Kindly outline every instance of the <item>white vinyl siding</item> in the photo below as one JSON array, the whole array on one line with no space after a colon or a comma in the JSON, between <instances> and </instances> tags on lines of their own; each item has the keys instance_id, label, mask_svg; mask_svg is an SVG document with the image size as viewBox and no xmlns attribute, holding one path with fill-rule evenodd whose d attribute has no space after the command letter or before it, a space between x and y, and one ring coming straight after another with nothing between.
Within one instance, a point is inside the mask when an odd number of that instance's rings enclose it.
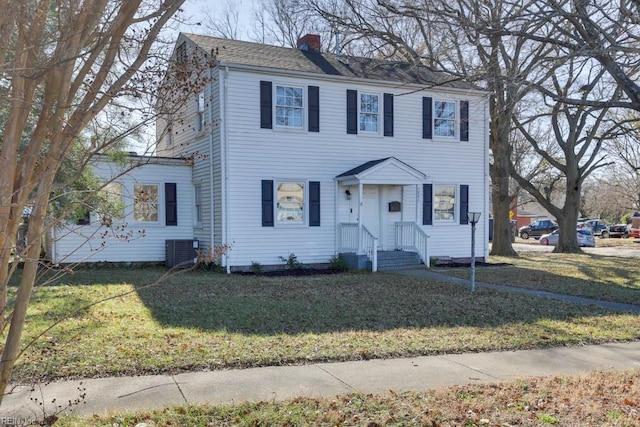
<instances>
[{"instance_id":1,"label":"white vinyl siding","mask_svg":"<svg viewBox=\"0 0 640 427\"><path fill-rule=\"evenodd\" d=\"M121 177L122 166L109 162L97 162L93 168L96 176L103 178L118 177L114 185L121 184L123 205L123 214L120 219L114 215L108 227L98 220L92 221L90 225L79 226L74 224L63 223L52 232L53 243L52 254L54 263L94 262L163 262L165 258L165 241L171 239L193 239L192 221L193 201L193 192L188 190L191 186L191 167L181 162L174 160L159 164L150 163L133 169ZM140 183L156 182L158 186L158 222L134 222L134 186ZM165 226L164 197L164 182L177 183L177 204L178 226ZM112 194L116 197L116 189Z\"/></svg>"},{"instance_id":2,"label":"white vinyl siding","mask_svg":"<svg viewBox=\"0 0 640 427\"><path fill-rule=\"evenodd\" d=\"M229 97L227 138L228 232L227 243L232 243L233 248L227 255L231 266L250 266L252 261L267 265L281 264L280 256L286 256L293 251L302 263L327 262L335 252L335 231L337 222L357 222L357 186L350 186L352 200L346 200L343 187L339 194L335 181L336 176L367 161L393 156L427 175L427 182L452 183L479 183L470 190L470 210L484 210L483 204L487 194L486 179L485 99L464 93L455 96L448 92L443 96L444 91L425 94L424 90L409 94L392 86L357 84L359 103L361 94L396 93L394 105L394 137L392 141L381 138L356 138L345 140L346 118L346 90L355 88L353 82L338 82L327 80L310 81L306 78L278 76L277 85L296 87L312 84L320 86L320 132L301 135L295 132L266 132L258 126L246 125L260 123L260 98L257 89L261 80L274 81L274 76L254 74L247 71L231 70L227 81ZM321 227L262 227L261 180L281 181L288 177L319 181L321 185ZM421 124L422 96L429 96L456 102L460 99L470 100L469 137L475 144L423 144ZM430 252L434 255L468 257L468 246L458 243L469 238L469 229L452 221L428 228ZM389 192L394 199L402 195L402 212L389 218L422 223L422 189L410 184ZM381 207L386 213L388 200ZM485 228L478 228L479 237ZM383 126L380 116L378 130ZM382 108L379 96L379 114ZM392 241L390 233L386 240Z\"/></svg>"}]
</instances>

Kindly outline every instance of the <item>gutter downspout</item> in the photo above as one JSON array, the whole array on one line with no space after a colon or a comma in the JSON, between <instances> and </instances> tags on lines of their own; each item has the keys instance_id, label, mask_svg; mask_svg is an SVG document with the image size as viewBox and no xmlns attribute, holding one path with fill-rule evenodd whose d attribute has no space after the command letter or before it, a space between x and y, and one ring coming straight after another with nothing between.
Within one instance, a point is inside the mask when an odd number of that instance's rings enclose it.
<instances>
[{"instance_id":1,"label":"gutter downspout","mask_svg":"<svg viewBox=\"0 0 640 427\"><path fill-rule=\"evenodd\" d=\"M490 101L490 96L488 93L485 98L484 109L484 123L485 127L484 146L484 169L485 189L490 189L489 182L490 178L489 171L489 130L489 126L486 125L489 121L488 114L488 105ZM489 237L488 226L489 228L489 197L490 191L485 191L484 202L485 207L484 208L485 215L483 232L484 244L484 258L485 262L488 261L489 255L488 245Z\"/></svg>"},{"instance_id":2,"label":"gutter downspout","mask_svg":"<svg viewBox=\"0 0 640 427\"><path fill-rule=\"evenodd\" d=\"M228 80L229 68L225 66L223 77L223 93L221 109L222 117L222 124L223 128L221 132L221 154L222 164L221 177L223 181L222 190L222 244L228 244L228 156L227 149L228 137L227 110L228 88ZM226 267L227 274L231 274L231 267L229 264L229 258L226 252L223 256L223 261Z\"/></svg>"},{"instance_id":3,"label":"gutter downspout","mask_svg":"<svg viewBox=\"0 0 640 427\"><path fill-rule=\"evenodd\" d=\"M215 216L214 193L214 158L213 154L214 144L214 138L213 103L209 101L209 115L210 119L209 123L211 127L209 134L209 182L208 189L209 187L210 210L210 240L212 251L215 247ZM210 96L213 96L213 73L211 66L209 69L209 77L210 81L209 85L210 89Z\"/></svg>"},{"instance_id":4,"label":"gutter downspout","mask_svg":"<svg viewBox=\"0 0 640 427\"><path fill-rule=\"evenodd\" d=\"M339 190L339 184L336 178L334 178L334 255L338 256L340 248L338 244L339 240L340 227L339 220L338 198Z\"/></svg>"}]
</instances>

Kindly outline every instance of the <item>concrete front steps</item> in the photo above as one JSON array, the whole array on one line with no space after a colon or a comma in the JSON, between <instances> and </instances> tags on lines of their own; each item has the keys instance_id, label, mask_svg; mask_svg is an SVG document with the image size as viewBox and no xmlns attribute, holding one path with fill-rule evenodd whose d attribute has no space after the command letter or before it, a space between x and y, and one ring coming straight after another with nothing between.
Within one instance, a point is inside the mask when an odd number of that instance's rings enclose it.
<instances>
[{"instance_id":1,"label":"concrete front steps","mask_svg":"<svg viewBox=\"0 0 640 427\"><path fill-rule=\"evenodd\" d=\"M418 253L417 252L401 251L378 251L378 271L392 271L419 267L423 266L422 262ZM366 255L357 255L354 253L343 253L342 255L346 262L349 268L360 270L371 270L371 262L367 259Z\"/></svg>"}]
</instances>

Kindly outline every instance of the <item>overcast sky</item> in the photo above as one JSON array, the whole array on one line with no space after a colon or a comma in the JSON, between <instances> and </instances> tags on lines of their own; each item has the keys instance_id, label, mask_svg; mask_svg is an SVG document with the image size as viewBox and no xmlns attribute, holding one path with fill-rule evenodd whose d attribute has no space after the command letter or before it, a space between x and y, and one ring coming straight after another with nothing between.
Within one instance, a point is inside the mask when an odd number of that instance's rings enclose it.
<instances>
[{"instance_id":1,"label":"overcast sky","mask_svg":"<svg viewBox=\"0 0 640 427\"><path fill-rule=\"evenodd\" d=\"M229 0L186 0L182 7L185 11L185 16L195 23L204 19L204 12L207 11L212 14L221 13L225 10L226 5ZM252 11L253 0L230 0L239 6L240 16L239 27L242 38L244 38L249 29L249 24ZM206 31L203 27L195 26L185 26L182 31L197 33L205 33Z\"/></svg>"}]
</instances>

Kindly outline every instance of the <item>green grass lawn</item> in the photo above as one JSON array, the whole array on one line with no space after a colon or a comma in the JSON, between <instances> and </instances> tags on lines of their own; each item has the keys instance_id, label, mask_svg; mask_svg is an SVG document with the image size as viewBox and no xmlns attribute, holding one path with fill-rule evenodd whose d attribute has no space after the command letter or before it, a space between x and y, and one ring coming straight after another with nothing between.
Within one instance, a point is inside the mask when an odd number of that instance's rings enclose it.
<instances>
[{"instance_id":1,"label":"green grass lawn","mask_svg":"<svg viewBox=\"0 0 640 427\"><path fill-rule=\"evenodd\" d=\"M14 381L22 381L178 372L186 370L257 366L497 350L535 348L639 339L640 316L612 312L592 306L578 305L479 288L474 295L462 286L388 274L347 274L281 278L224 275L207 272L189 272L174 277L157 286L145 287L163 273L163 269L105 269L81 270L37 291L33 298L24 335L25 343L42 334L25 352L16 367ZM532 274L532 286L550 278L556 281L563 274L561 269L553 276L540 275L539 270L522 268L520 275ZM617 287L631 293L627 284L607 280L593 285L608 290ZM124 293L128 294L85 309L91 302ZM506 269L490 266L493 279L498 280ZM62 320L58 326L46 331L51 322Z\"/></svg>"},{"instance_id":2,"label":"green grass lawn","mask_svg":"<svg viewBox=\"0 0 640 427\"><path fill-rule=\"evenodd\" d=\"M602 256L587 254L530 253L517 258L491 257L490 263L506 263L511 265L494 268L476 268L476 281L507 285L616 302L640 305L640 264L638 258L629 258ZM464 278L470 277L469 268L462 269L448 269L447 274ZM615 239L600 239L604 241Z\"/></svg>"}]
</instances>

